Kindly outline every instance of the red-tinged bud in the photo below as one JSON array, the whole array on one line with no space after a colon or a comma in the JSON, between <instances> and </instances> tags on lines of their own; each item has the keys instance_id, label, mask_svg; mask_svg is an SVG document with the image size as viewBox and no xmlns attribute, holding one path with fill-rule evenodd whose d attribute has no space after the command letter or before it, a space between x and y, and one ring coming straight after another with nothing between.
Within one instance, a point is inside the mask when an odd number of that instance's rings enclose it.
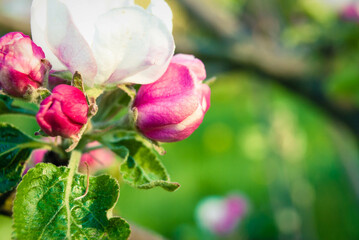
<instances>
[{"instance_id":1,"label":"red-tinged bud","mask_svg":"<svg viewBox=\"0 0 359 240\"><path fill-rule=\"evenodd\" d=\"M163 76L154 83L146 85L142 85L137 94L132 109L138 113L136 121L137 128L147 137L151 139L163 142L173 142L182 140L190 136L198 127L202 122L204 115L207 111L210 105L210 88L201 82L206 78L205 67L201 61L189 55L182 54L174 56L167 70Z\"/></svg>"},{"instance_id":2,"label":"red-tinged bud","mask_svg":"<svg viewBox=\"0 0 359 240\"><path fill-rule=\"evenodd\" d=\"M37 121L43 131L50 136L61 136L67 138L74 136L79 133L82 127L87 123L88 107L87 101L85 95L78 88L63 84L54 88L52 94L41 102L39 111L36 116Z\"/></svg>"},{"instance_id":3,"label":"red-tinged bud","mask_svg":"<svg viewBox=\"0 0 359 240\"><path fill-rule=\"evenodd\" d=\"M40 87L47 76L49 71L51 68L51 64L45 59L45 55L41 48L36 45L29 37L19 32L11 32L0 38L0 84L2 88L6 93L15 97L26 97L27 95L31 95L31 91Z\"/></svg>"}]
</instances>

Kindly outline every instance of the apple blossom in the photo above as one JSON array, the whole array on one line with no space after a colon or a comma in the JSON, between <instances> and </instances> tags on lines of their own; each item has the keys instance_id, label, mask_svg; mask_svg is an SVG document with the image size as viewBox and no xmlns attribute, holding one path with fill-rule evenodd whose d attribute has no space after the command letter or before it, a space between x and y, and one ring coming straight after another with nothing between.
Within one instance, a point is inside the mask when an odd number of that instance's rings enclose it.
<instances>
[{"instance_id":1,"label":"apple blossom","mask_svg":"<svg viewBox=\"0 0 359 240\"><path fill-rule=\"evenodd\" d=\"M69 70L73 73L77 71L81 73L85 84L89 86L107 84L119 84L128 83L145 84L153 82L159 78L166 70L174 51L174 42L172 34L172 11L164 0L152 0L148 8L144 9L135 4L133 0L75 0L33 0L31 15L31 28L34 41L42 47L47 57L56 71Z\"/></svg>"},{"instance_id":2,"label":"apple blossom","mask_svg":"<svg viewBox=\"0 0 359 240\"><path fill-rule=\"evenodd\" d=\"M36 116L37 121L43 131L50 136L61 136L67 138L69 138L79 133L84 124L87 122L88 106L86 98L84 94L80 90L75 87L63 84L54 87L52 94L41 102L39 111Z\"/></svg>"},{"instance_id":3,"label":"apple blossom","mask_svg":"<svg viewBox=\"0 0 359 240\"><path fill-rule=\"evenodd\" d=\"M11 32L0 38L0 84L2 89L8 94L17 97L25 97L26 94L30 94L31 89L36 89L40 87L47 76L48 71L50 70L51 66L45 59L45 55L41 48L36 45L29 37L19 32Z\"/></svg>"},{"instance_id":4,"label":"apple blossom","mask_svg":"<svg viewBox=\"0 0 359 240\"><path fill-rule=\"evenodd\" d=\"M138 114L136 124L138 129L147 137L151 139L163 142L171 142L183 140L192 134L202 122L204 115L207 111L210 105L210 88L201 82L206 78L205 67L201 61L190 55L179 54L174 56L167 70L163 76L155 82L151 84L141 86L134 101L133 108Z\"/></svg>"}]
</instances>

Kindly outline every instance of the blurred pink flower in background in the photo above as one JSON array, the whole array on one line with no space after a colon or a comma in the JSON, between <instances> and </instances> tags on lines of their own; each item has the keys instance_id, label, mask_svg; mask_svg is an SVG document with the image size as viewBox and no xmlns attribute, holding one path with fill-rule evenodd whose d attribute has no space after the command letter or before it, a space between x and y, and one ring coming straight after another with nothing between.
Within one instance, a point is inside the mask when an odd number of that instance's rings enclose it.
<instances>
[{"instance_id":1,"label":"blurred pink flower in background","mask_svg":"<svg viewBox=\"0 0 359 240\"><path fill-rule=\"evenodd\" d=\"M350 3L341 10L340 17L344 20L348 21L359 22L359 7L358 3Z\"/></svg>"},{"instance_id":2,"label":"blurred pink flower in background","mask_svg":"<svg viewBox=\"0 0 359 240\"><path fill-rule=\"evenodd\" d=\"M244 218L248 211L248 200L243 196L239 194L232 194L226 197L212 196L208 197L203 200L197 205L196 212L196 216L197 222L202 229L216 235L226 235L230 234L235 231L238 226L240 221Z\"/></svg>"},{"instance_id":3,"label":"blurred pink flower in background","mask_svg":"<svg viewBox=\"0 0 359 240\"><path fill-rule=\"evenodd\" d=\"M80 168L85 169L86 169L86 163L88 164L91 172L95 172L102 169L106 168L110 166L114 163L115 159L115 154L111 151L110 150L105 148L100 148L96 149L94 148L99 147L102 145L98 142L92 142L88 144L85 147L90 149L93 148L95 149L85 153L83 153L81 157Z\"/></svg>"},{"instance_id":4,"label":"blurred pink flower in background","mask_svg":"<svg viewBox=\"0 0 359 240\"><path fill-rule=\"evenodd\" d=\"M34 167L35 167L36 164L43 162L45 155L48 151L44 149L37 149L33 151L32 152L31 156L26 165L26 167L23 173L24 176L28 171L30 169Z\"/></svg>"},{"instance_id":5,"label":"blurred pink flower in background","mask_svg":"<svg viewBox=\"0 0 359 240\"><path fill-rule=\"evenodd\" d=\"M98 142L91 142L86 145L86 148L90 150L82 154L79 167L81 171L85 173L87 168L85 163L87 163L89 167L90 173L94 173L100 170L110 167L114 163L116 159L114 154L109 149L101 147L101 144ZM42 149L37 149L33 151L31 156L27 163L26 168L24 171L23 175L27 173L30 168L35 167L35 165L39 163L44 162L46 153L48 153L48 150Z\"/></svg>"}]
</instances>

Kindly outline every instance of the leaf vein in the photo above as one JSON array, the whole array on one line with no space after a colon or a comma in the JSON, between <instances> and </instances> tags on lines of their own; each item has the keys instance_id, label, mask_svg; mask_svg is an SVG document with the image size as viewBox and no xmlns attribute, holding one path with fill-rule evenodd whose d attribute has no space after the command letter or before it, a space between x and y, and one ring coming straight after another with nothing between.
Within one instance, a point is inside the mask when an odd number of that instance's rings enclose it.
<instances>
[{"instance_id":1,"label":"leaf vein","mask_svg":"<svg viewBox=\"0 0 359 240\"><path fill-rule=\"evenodd\" d=\"M48 223L47 223L43 229L43 230L41 234L38 239L42 239L41 238L44 233L46 229L53 221L64 206L65 205L64 203L52 217Z\"/></svg>"}]
</instances>

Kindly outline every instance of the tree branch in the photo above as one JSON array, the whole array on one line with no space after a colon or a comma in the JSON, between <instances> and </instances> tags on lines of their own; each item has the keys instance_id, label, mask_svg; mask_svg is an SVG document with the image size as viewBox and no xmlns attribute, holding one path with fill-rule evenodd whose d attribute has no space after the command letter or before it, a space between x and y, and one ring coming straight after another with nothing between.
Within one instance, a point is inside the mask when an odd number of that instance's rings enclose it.
<instances>
[{"instance_id":1,"label":"tree branch","mask_svg":"<svg viewBox=\"0 0 359 240\"><path fill-rule=\"evenodd\" d=\"M238 38L238 31L233 31L232 35L225 34L217 30L218 26L208 19L203 13L208 11L211 8L201 0L194 1L202 2L199 8L199 3L195 4L190 0L178 0L188 12L192 18L197 20L204 27L217 33L219 39L200 39L188 38L188 36L176 36L177 47L177 51L182 52L187 52L195 55L206 61L210 61L221 65L226 64L226 70L242 70L255 73L262 80L275 82L292 92L303 97L322 110L331 118L341 122L349 128L359 142L359 109L355 108L350 109L342 107L334 102L325 94L321 79L316 76L317 69L311 65L300 55L292 50L284 49L263 38L252 36L243 37L244 33L240 34L242 38ZM228 25L222 25L225 29ZM234 23L229 25L233 27Z\"/></svg>"}]
</instances>

